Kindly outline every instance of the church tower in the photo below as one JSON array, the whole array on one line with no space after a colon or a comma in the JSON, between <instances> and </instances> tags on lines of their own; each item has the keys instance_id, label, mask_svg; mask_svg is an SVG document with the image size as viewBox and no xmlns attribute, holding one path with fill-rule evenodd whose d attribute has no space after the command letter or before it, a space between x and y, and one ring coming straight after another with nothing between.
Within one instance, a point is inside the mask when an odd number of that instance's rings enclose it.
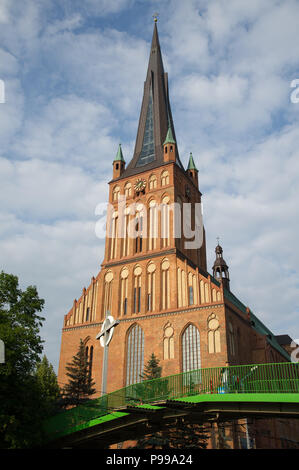
<instances>
[{"instance_id":1,"label":"church tower","mask_svg":"<svg viewBox=\"0 0 299 470\"><path fill-rule=\"evenodd\" d=\"M61 386L67 382L65 366L77 352L80 339L84 341L86 353L92 364L91 373L96 383L97 395L101 394L103 351L97 336L108 314L118 321L109 345L107 377L107 393L140 381L144 366L153 352L159 360L164 376L206 367L224 366L228 363L232 364L251 363L251 349L244 349L244 341L238 350L238 335L242 330L248 339L255 323L249 320L247 308L230 292L228 270L219 245L216 249L216 259L212 275L207 272L205 232L202 221L200 188L195 160L191 152L186 170L181 163L169 98L168 77L164 70L157 26L155 22L137 132L135 147L132 157L127 165L120 144L112 164L113 169L109 186L109 199L104 258L99 272L83 290L81 295L64 318L58 379Z\"/></svg>"}]
</instances>

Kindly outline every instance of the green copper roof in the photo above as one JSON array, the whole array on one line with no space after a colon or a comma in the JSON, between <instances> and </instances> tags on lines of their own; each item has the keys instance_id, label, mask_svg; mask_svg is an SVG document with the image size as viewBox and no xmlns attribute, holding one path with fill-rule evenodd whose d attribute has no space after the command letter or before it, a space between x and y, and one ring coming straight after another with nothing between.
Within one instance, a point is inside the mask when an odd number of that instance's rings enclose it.
<instances>
[{"instance_id":1,"label":"green copper roof","mask_svg":"<svg viewBox=\"0 0 299 470\"><path fill-rule=\"evenodd\" d=\"M190 170L194 170L198 171L194 162L193 156L191 152L190 153L189 161L188 165L188 168L186 169Z\"/></svg>"},{"instance_id":2,"label":"green copper roof","mask_svg":"<svg viewBox=\"0 0 299 470\"><path fill-rule=\"evenodd\" d=\"M125 162L122 152L121 145L120 143L119 146L116 157L115 157L114 161L120 161Z\"/></svg>"},{"instance_id":3,"label":"green copper roof","mask_svg":"<svg viewBox=\"0 0 299 470\"><path fill-rule=\"evenodd\" d=\"M173 136L173 134L170 126L169 125L167 133L166 138L163 145L168 144L166 143L171 143L175 144L176 142Z\"/></svg>"}]
</instances>

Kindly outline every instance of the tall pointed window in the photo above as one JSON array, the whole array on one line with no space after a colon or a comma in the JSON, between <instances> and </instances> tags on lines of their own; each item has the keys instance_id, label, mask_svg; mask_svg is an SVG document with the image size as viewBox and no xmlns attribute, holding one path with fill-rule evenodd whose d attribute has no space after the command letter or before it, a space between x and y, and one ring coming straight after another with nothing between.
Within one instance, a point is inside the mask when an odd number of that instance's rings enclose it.
<instances>
[{"instance_id":1,"label":"tall pointed window","mask_svg":"<svg viewBox=\"0 0 299 470\"><path fill-rule=\"evenodd\" d=\"M187 298L186 294L187 286L186 279L186 275L185 271L180 268L179 267L177 271L178 281L178 307L182 307L187 305Z\"/></svg>"},{"instance_id":2,"label":"tall pointed window","mask_svg":"<svg viewBox=\"0 0 299 470\"><path fill-rule=\"evenodd\" d=\"M191 371L193 370L200 369L201 365L200 350L200 337L199 332L196 326L191 323L185 330L182 336L182 356L183 372Z\"/></svg>"},{"instance_id":3,"label":"tall pointed window","mask_svg":"<svg viewBox=\"0 0 299 470\"><path fill-rule=\"evenodd\" d=\"M235 337L234 330L233 326L231 322L229 322L228 325L228 335L229 351L232 356L236 355L235 354Z\"/></svg>"},{"instance_id":4,"label":"tall pointed window","mask_svg":"<svg viewBox=\"0 0 299 470\"><path fill-rule=\"evenodd\" d=\"M142 380L144 357L144 333L141 327L137 324L130 329L127 339L127 352L126 375L126 386L136 383L141 382Z\"/></svg>"},{"instance_id":5,"label":"tall pointed window","mask_svg":"<svg viewBox=\"0 0 299 470\"><path fill-rule=\"evenodd\" d=\"M170 208L169 204L170 200L169 196L165 196L162 200L161 211L161 232L162 244L162 248L169 246L170 242Z\"/></svg>"},{"instance_id":6,"label":"tall pointed window","mask_svg":"<svg viewBox=\"0 0 299 470\"><path fill-rule=\"evenodd\" d=\"M112 288L113 274L110 270L105 276L104 281L104 287L103 306L103 315L105 318L105 316L108 311L111 313L112 299Z\"/></svg>"},{"instance_id":7,"label":"tall pointed window","mask_svg":"<svg viewBox=\"0 0 299 470\"><path fill-rule=\"evenodd\" d=\"M147 164L153 161L155 157L154 150L154 136L153 113L153 107L152 90L150 86L148 106L144 133L142 149L137 162L136 167L139 167Z\"/></svg>"},{"instance_id":8,"label":"tall pointed window","mask_svg":"<svg viewBox=\"0 0 299 470\"><path fill-rule=\"evenodd\" d=\"M125 316L128 312L127 313L128 301L128 281L129 271L126 267L121 271L120 280L120 314Z\"/></svg>"},{"instance_id":9,"label":"tall pointed window","mask_svg":"<svg viewBox=\"0 0 299 470\"><path fill-rule=\"evenodd\" d=\"M110 259L115 259L117 255L117 250L118 230L118 212L114 212L112 216L112 230L110 242Z\"/></svg>"},{"instance_id":10,"label":"tall pointed window","mask_svg":"<svg viewBox=\"0 0 299 470\"><path fill-rule=\"evenodd\" d=\"M155 272L156 270L156 266L155 264L151 262L147 267L147 311L154 311L155 309L155 284L156 276Z\"/></svg>"},{"instance_id":11,"label":"tall pointed window","mask_svg":"<svg viewBox=\"0 0 299 470\"><path fill-rule=\"evenodd\" d=\"M133 288L133 313L140 313L141 309L141 278L142 270L140 266L136 266L134 270L134 278L133 283L134 281Z\"/></svg>"},{"instance_id":12,"label":"tall pointed window","mask_svg":"<svg viewBox=\"0 0 299 470\"><path fill-rule=\"evenodd\" d=\"M190 272L189 271L188 278L188 295L189 305L197 304L198 303L197 292L197 288L196 275Z\"/></svg>"},{"instance_id":13,"label":"tall pointed window","mask_svg":"<svg viewBox=\"0 0 299 470\"><path fill-rule=\"evenodd\" d=\"M161 269L161 307L162 309L166 309L170 308L170 287L169 270L170 264L167 258L162 262Z\"/></svg>"},{"instance_id":14,"label":"tall pointed window","mask_svg":"<svg viewBox=\"0 0 299 470\"><path fill-rule=\"evenodd\" d=\"M135 241L134 239L135 247L135 253L138 253L142 251L143 247L143 233L144 231L146 235L146 221L144 215L144 208L143 204L139 204L136 209L135 222L134 220L135 226Z\"/></svg>"},{"instance_id":15,"label":"tall pointed window","mask_svg":"<svg viewBox=\"0 0 299 470\"><path fill-rule=\"evenodd\" d=\"M149 204L149 232L148 247L149 251L157 248L158 230L158 210L156 202L157 201L151 200Z\"/></svg>"},{"instance_id":16,"label":"tall pointed window","mask_svg":"<svg viewBox=\"0 0 299 470\"><path fill-rule=\"evenodd\" d=\"M130 208L129 207L125 208L124 213L122 220L123 220L123 224L122 245L122 256L128 256L129 254L130 244L129 246L130 241L129 232L128 234L129 226Z\"/></svg>"}]
</instances>

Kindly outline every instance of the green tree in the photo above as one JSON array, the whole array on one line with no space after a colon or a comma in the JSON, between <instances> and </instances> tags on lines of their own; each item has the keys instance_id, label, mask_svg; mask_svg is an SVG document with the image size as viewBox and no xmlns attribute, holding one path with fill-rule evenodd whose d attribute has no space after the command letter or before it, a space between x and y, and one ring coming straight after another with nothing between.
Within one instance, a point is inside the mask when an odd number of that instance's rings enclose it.
<instances>
[{"instance_id":1,"label":"green tree","mask_svg":"<svg viewBox=\"0 0 299 470\"><path fill-rule=\"evenodd\" d=\"M72 361L66 365L67 374L66 374L69 378L69 382L65 386L63 390L64 400L65 405L77 405L85 401L96 392L95 385L90 373L90 364L87 357L83 341L80 339L79 349L76 355L74 355Z\"/></svg>"},{"instance_id":2,"label":"green tree","mask_svg":"<svg viewBox=\"0 0 299 470\"><path fill-rule=\"evenodd\" d=\"M144 371L141 377L144 380L149 380L162 377L161 376L162 370L162 368L159 364L160 360L156 357L154 353L152 353L150 358L145 366Z\"/></svg>"},{"instance_id":3,"label":"green tree","mask_svg":"<svg viewBox=\"0 0 299 470\"><path fill-rule=\"evenodd\" d=\"M48 410L48 414L51 415L58 411L59 411L60 391L58 384L56 375L53 366L49 362L46 356L44 355L41 361L37 364L35 374L36 379L40 390L41 396Z\"/></svg>"},{"instance_id":4,"label":"green tree","mask_svg":"<svg viewBox=\"0 0 299 470\"><path fill-rule=\"evenodd\" d=\"M1 402L0 413L0 448L27 448L39 444L42 440L42 422L46 413L39 386L34 373L42 351L42 341L39 334L44 318L37 314L43 310L44 300L39 298L36 286L30 286L25 290L20 289L18 277L1 271L0 276L0 338L5 342L5 364L0 364L0 398Z\"/></svg>"}]
</instances>

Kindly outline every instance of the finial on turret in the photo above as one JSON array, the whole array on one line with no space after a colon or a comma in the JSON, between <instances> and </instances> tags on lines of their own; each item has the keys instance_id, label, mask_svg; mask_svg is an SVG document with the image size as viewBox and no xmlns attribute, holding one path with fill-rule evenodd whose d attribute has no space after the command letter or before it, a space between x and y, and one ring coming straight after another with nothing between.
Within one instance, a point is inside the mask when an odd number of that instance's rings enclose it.
<instances>
[{"instance_id":1,"label":"finial on turret","mask_svg":"<svg viewBox=\"0 0 299 470\"><path fill-rule=\"evenodd\" d=\"M157 23L159 15L156 11L153 15L154 21L156 23Z\"/></svg>"}]
</instances>

